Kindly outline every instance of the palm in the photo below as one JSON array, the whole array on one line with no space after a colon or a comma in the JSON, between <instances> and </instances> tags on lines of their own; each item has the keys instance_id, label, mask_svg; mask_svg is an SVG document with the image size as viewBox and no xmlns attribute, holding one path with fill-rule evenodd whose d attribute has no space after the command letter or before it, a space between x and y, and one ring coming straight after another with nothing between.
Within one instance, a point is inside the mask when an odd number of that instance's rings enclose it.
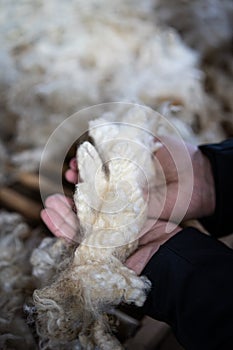
<instances>
[{"instance_id":1,"label":"palm","mask_svg":"<svg viewBox=\"0 0 233 350\"><path fill-rule=\"evenodd\" d=\"M180 230L179 223L184 219L191 219L212 214L215 205L213 179L209 163L201 153L196 146L189 145L185 145L181 142L169 137L164 137L162 140L163 145L156 153L154 160L156 173L155 184L144 195L149 199L148 206L148 219L140 238L138 251L131 256L125 264L139 273L140 273L153 254L159 249L160 245ZM77 242L78 222L77 216L72 209L73 204L72 200L62 195L55 194L47 198L46 203L46 207L41 213L41 217L53 234L59 237L63 237ZM77 166L76 162L73 158L70 163L70 168L66 173L66 179L72 183L77 183L78 179ZM167 229L168 221L170 226L169 230Z\"/></svg>"},{"instance_id":2,"label":"palm","mask_svg":"<svg viewBox=\"0 0 233 350\"><path fill-rule=\"evenodd\" d=\"M167 137L163 139L163 146L157 152L155 156L154 161L156 172L156 177L155 184L150 191L149 212L149 216L171 221L178 223L185 219L192 217L194 215L192 206L188 206L193 195L192 191L194 183L193 182L193 173L192 160L197 149L195 146L184 144L172 138Z\"/></svg>"},{"instance_id":3,"label":"palm","mask_svg":"<svg viewBox=\"0 0 233 350\"><path fill-rule=\"evenodd\" d=\"M163 220L168 220L179 224L182 220L196 219L205 216L211 215L215 206L215 198L213 178L209 161L200 151L197 147L190 144L185 144L171 137L164 137L162 141L164 146L157 151L155 160L156 176L156 184L151 192L151 199L149 207L150 215L158 217Z\"/></svg>"}]
</instances>

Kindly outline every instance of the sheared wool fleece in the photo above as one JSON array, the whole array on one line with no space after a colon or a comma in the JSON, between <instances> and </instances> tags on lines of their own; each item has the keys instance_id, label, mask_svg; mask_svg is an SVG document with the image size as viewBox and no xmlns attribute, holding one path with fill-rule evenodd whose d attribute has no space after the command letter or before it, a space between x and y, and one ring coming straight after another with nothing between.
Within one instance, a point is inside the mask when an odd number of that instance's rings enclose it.
<instances>
[{"instance_id":1,"label":"sheared wool fleece","mask_svg":"<svg viewBox=\"0 0 233 350\"><path fill-rule=\"evenodd\" d=\"M41 348L53 348L59 343L72 341L78 337L83 349L94 349L97 345L98 349L122 349L122 345L112 334L108 321L107 312L122 302L131 303L142 306L146 298L146 293L150 287L150 282L145 276L138 276L124 265L125 260L137 247L137 240L147 217L147 201L144 197L142 191L145 186L150 184L155 175L152 159L152 154L161 146L148 131L148 126L151 122L145 112L136 110L130 111L119 121L115 123L102 118L89 122L89 133L94 141L94 145L86 141L78 148L77 157L81 181L76 187L74 198L77 208L81 228L80 237L81 242L75 251L73 261L51 285L34 292L34 301L37 311L37 331L40 337Z\"/></svg>"}]
</instances>

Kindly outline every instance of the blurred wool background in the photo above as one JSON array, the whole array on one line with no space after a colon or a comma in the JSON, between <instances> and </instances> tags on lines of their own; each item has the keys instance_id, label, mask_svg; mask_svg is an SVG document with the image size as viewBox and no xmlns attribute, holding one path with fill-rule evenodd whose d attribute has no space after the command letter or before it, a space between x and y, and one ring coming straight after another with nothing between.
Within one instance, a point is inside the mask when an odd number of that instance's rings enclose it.
<instances>
[{"instance_id":1,"label":"blurred wool background","mask_svg":"<svg viewBox=\"0 0 233 350\"><path fill-rule=\"evenodd\" d=\"M52 242L55 240L41 223L39 217L41 206L38 181L38 172L42 151L50 135L61 122L74 113L86 107L107 102L131 102L146 105L162 113L174 124L186 140L196 144L220 141L233 135L233 4L232 0L92 0L0 0L0 202L1 206L0 213L0 349L37 349L37 339L31 318L26 322L26 305L36 287L42 283L35 271L36 262L29 257L45 236ZM45 183L54 191L52 174L57 171L51 164ZM47 255L47 263L53 272L57 265L50 250ZM62 141L52 152L51 157L62 148ZM65 349L78 349L77 343L67 345ZM65 183L67 193L71 195L71 188ZM148 349L155 349L155 345L148 345ZM161 340L162 330L157 338ZM137 348L131 344L128 348Z\"/></svg>"}]
</instances>

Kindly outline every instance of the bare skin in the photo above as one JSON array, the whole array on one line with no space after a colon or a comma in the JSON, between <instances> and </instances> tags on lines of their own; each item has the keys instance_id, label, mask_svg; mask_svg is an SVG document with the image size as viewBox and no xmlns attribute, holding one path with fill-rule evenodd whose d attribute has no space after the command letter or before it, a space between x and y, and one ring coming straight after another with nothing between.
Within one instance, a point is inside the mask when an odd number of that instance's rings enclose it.
<instances>
[{"instance_id":1,"label":"bare skin","mask_svg":"<svg viewBox=\"0 0 233 350\"><path fill-rule=\"evenodd\" d=\"M150 259L156 252L162 244L181 230L179 223L183 220L196 219L213 214L215 207L215 197L214 182L211 167L209 161L196 146L187 144L185 145L171 137L165 137L161 140L163 145L156 153L154 158L155 166L157 170L157 178L156 183L150 194L149 211L149 216L151 220L149 228L143 231L139 241L139 245L137 251L130 256L126 262L126 266L140 274ZM41 213L41 217L53 234L59 237L63 237L69 240L75 240L78 224L78 219L73 209L74 205L72 200L62 195L56 194L48 197L45 203L45 208ZM78 182L78 176L76 160L72 159L70 163L70 169L66 172L65 176L68 181L74 184ZM193 174L194 178L192 196L187 195L190 184L190 179L187 175L187 167L192 167ZM184 148L185 146L189 156L189 163L183 155ZM168 220L170 224L169 232L167 229Z\"/></svg>"}]
</instances>

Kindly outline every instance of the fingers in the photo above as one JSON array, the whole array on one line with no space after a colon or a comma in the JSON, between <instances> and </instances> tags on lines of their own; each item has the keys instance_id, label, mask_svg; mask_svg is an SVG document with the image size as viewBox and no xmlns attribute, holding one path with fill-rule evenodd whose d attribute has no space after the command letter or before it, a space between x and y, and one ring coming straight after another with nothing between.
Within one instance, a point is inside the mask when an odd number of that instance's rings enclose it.
<instances>
[{"instance_id":1,"label":"fingers","mask_svg":"<svg viewBox=\"0 0 233 350\"><path fill-rule=\"evenodd\" d=\"M143 231L141 232L145 233L140 237L139 241L139 245L145 245L155 241L161 245L162 244L167 240L180 231L181 229L178 225L174 223L161 220L155 220L153 225L147 232Z\"/></svg>"},{"instance_id":2,"label":"fingers","mask_svg":"<svg viewBox=\"0 0 233 350\"><path fill-rule=\"evenodd\" d=\"M46 208L41 211L41 217L44 222L54 235L58 237L62 237L71 240L77 240L77 234L79 225L77 216L72 209L73 202L71 199L59 194L55 194L47 198L45 202Z\"/></svg>"},{"instance_id":3,"label":"fingers","mask_svg":"<svg viewBox=\"0 0 233 350\"><path fill-rule=\"evenodd\" d=\"M76 234L76 230L73 229L57 212L52 209L45 209L41 211L41 217L44 222L49 229L54 235L58 237L65 238L65 239L75 241Z\"/></svg>"},{"instance_id":4,"label":"fingers","mask_svg":"<svg viewBox=\"0 0 233 350\"><path fill-rule=\"evenodd\" d=\"M126 266L135 271L139 275L152 257L158 250L161 245L163 244L173 236L178 233L182 229L174 223L168 223L167 221L162 221L158 220L152 229L144 234L139 240L139 246L138 250L129 257L126 262ZM169 232L167 229L169 224Z\"/></svg>"},{"instance_id":5,"label":"fingers","mask_svg":"<svg viewBox=\"0 0 233 350\"><path fill-rule=\"evenodd\" d=\"M74 184L76 184L78 181L78 173L73 171L74 170L70 169L66 171L65 176L66 180L71 183Z\"/></svg>"},{"instance_id":6,"label":"fingers","mask_svg":"<svg viewBox=\"0 0 233 350\"><path fill-rule=\"evenodd\" d=\"M69 164L70 169L75 170L73 171L77 171L77 163L76 158L73 157L70 161Z\"/></svg>"},{"instance_id":7,"label":"fingers","mask_svg":"<svg viewBox=\"0 0 233 350\"><path fill-rule=\"evenodd\" d=\"M132 255L127 259L125 265L129 268L133 270L138 275L140 275L144 268L151 258L156 252L159 248L160 246L159 244L155 244L151 243L149 244L141 247Z\"/></svg>"},{"instance_id":8,"label":"fingers","mask_svg":"<svg viewBox=\"0 0 233 350\"><path fill-rule=\"evenodd\" d=\"M65 177L68 182L75 184L78 182L78 176L77 163L75 158L72 158L70 161L69 165L70 169L67 170L65 174Z\"/></svg>"},{"instance_id":9,"label":"fingers","mask_svg":"<svg viewBox=\"0 0 233 350\"><path fill-rule=\"evenodd\" d=\"M63 210L66 206L68 208L73 206L74 203L72 199L61 194L54 194L49 196L48 196L45 201L46 208L47 207L52 207L56 206L59 210L61 207L60 207L61 205Z\"/></svg>"}]
</instances>

